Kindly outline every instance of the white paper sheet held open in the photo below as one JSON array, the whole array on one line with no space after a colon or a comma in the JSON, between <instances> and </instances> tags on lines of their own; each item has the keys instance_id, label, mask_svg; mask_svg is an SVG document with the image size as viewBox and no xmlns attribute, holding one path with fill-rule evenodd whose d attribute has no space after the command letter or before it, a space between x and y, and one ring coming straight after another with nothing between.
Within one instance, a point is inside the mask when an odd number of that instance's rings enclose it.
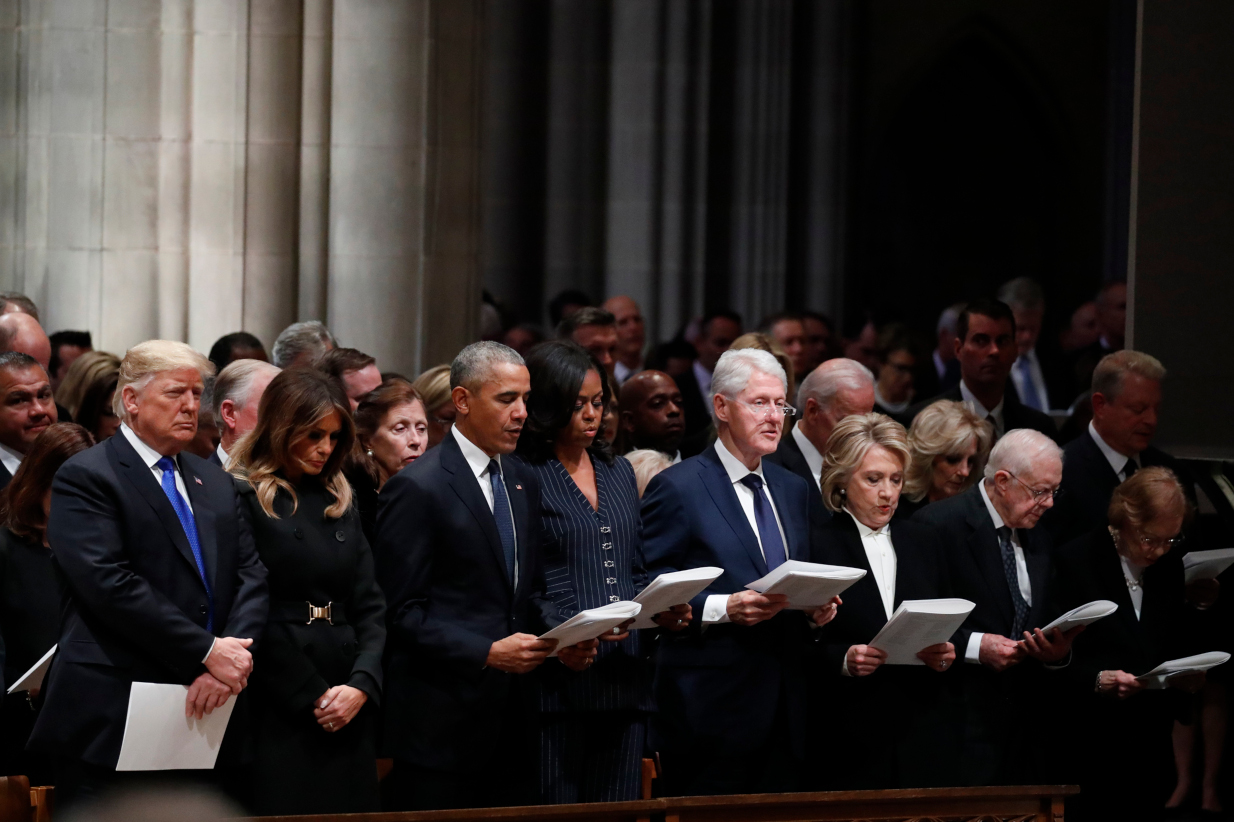
<instances>
[{"instance_id":1,"label":"white paper sheet held open","mask_svg":"<svg viewBox=\"0 0 1234 822\"><path fill-rule=\"evenodd\" d=\"M916 655L925 648L948 641L975 607L975 603L964 599L947 598L941 599L903 601L869 645L887 652L886 664L925 665Z\"/></svg>"},{"instance_id":2,"label":"white paper sheet held open","mask_svg":"<svg viewBox=\"0 0 1234 822\"><path fill-rule=\"evenodd\" d=\"M631 627L637 629L655 627L654 618L656 614L663 612L676 605L687 603L723 574L723 568L709 566L696 568L662 574L655 578L633 601L642 605L642 610Z\"/></svg>"},{"instance_id":3,"label":"white paper sheet held open","mask_svg":"<svg viewBox=\"0 0 1234 822\"><path fill-rule=\"evenodd\" d=\"M1161 664L1152 670L1135 678L1145 683L1145 687L1149 689L1160 689L1166 687L1169 678L1177 675L1204 671L1225 663L1230 659L1230 654L1223 652L1209 652L1188 657L1168 661Z\"/></svg>"},{"instance_id":4,"label":"white paper sheet held open","mask_svg":"<svg viewBox=\"0 0 1234 822\"><path fill-rule=\"evenodd\" d=\"M1189 583L1198 580L1215 578L1227 569L1234 561L1234 548L1189 552L1183 559L1185 582Z\"/></svg>"},{"instance_id":5,"label":"white paper sheet held open","mask_svg":"<svg viewBox=\"0 0 1234 822\"><path fill-rule=\"evenodd\" d=\"M1052 629L1057 628L1064 633L1074 628L1082 625L1087 626L1117 611L1118 605L1112 601L1104 600L1097 600L1078 607L1062 615L1041 629L1043 634L1048 634Z\"/></svg>"},{"instance_id":6,"label":"white paper sheet held open","mask_svg":"<svg viewBox=\"0 0 1234 822\"><path fill-rule=\"evenodd\" d=\"M595 638L609 630L638 615L642 606L635 602L621 601L597 608L581 611L556 627L541 635L540 639L558 639L558 645L549 656L557 656L557 649Z\"/></svg>"},{"instance_id":7,"label":"white paper sheet held open","mask_svg":"<svg viewBox=\"0 0 1234 822\"><path fill-rule=\"evenodd\" d=\"M54 645L42 657L6 691L11 694L20 691L32 691L41 688L47 672L58 645Z\"/></svg>"},{"instance_id":8,"label":"white paper sheet held open","mask_svg":"<svg viewBox=\"0 0 1234 822\"><path fill-rule=\"evenodd\" d=\"M832 597L838 595L866 575L864 569L788 560L767 575L744 586L748 589L765 594L782 594L788 596L789 602L788 608L800 610L816 608L827 604Z\"/></svg>"},{"instance_id":9,"label":"white paper sheet held open","mask_svg":"<svg viewBox=\"0 0 1234 822\"><path fill-rule=\"evenodd\" d=\"M229 697L223 705L199 720L194 717L185 717L185 704L188 689L184 685L134 682L131 688L124 738L116 767L116 771L197 770L213 768L236 702L235 697Z\"/></svg>"}]
</instances>

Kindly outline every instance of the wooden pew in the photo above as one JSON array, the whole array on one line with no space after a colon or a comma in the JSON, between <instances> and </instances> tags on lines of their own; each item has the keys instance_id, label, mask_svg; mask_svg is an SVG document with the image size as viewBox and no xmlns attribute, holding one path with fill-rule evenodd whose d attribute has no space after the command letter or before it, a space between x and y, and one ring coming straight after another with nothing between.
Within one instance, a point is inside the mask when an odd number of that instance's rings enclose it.
<instances>
[{"instance_id":1,"label":"wooden pew","mask_svg":"<svg viewBox=\"0 0 1234 822\"><path fill-rule=\"evenodd\" d=\"M28 778L24 776L0 777L0 822L28 822L31 818L31 792Z\"/></svg>"}]
</instances>

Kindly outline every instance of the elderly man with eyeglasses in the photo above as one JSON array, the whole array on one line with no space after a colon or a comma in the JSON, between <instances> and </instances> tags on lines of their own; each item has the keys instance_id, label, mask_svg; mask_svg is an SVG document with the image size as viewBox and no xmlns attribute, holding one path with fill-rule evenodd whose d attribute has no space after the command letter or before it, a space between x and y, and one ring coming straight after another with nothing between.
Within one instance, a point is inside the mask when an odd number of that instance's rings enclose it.
<instances>
[{"instance_id":1,"label":"elderly man with eyeglasses","mask_svg":"<svg viewBox=\"0 0 1234 822\"><path fill-rule=\"evenodd\" d=\"M982 481L968 491L922 508L913 519L934 526L943 537L954 596L977 603L958 634L957 651L962 651L966 663L961 676L963 728L960 768L963 785L1033 784L1044 759L1050 724L1040 716L1048 713L1049 668L1066 665L1072 640L1079 631L1042 633L1041 628L1055 618L1050 587L1052 542L1046 530L1034 527L1060 495L1062 451L1048 436L1030 429L1009 431L992 449Z\"/></svg>"}]
</instances>

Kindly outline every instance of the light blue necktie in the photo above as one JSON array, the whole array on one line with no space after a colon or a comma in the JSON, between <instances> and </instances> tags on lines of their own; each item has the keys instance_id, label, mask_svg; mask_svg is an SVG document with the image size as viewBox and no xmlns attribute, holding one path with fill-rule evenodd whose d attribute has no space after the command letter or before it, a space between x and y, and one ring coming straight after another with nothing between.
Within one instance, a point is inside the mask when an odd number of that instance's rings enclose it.
<instances>
[{"instance_id":1,"label":"light blue necktie","mask_svg":"<svg viewBox=\"0 0 1234 822\"><path fill-rule=\"evenodd\" d=\"M1016 367L1021 375L1023 388L1021 400L1024 405L1043 412L1047 411L1037 389L1032 373L1031 364L1027 356L1021 356L1016 362Z\"/></svg>"},{"instance_id":2,"label":"light blue necktie","mask_svg":"<svg viewBox=\"0 0 1234 822\"><path fill-rule=\"evenodd\" d=\"M208 606L206 631L213 632L214 600L206 571L203 555L200 547L198 533L193 513L187 502L177 489L175 481L175 463L170 457L162 457L156 464L162 471L161 487L171 503L180 522L191 548L201 578L207 594Z\"/></svg>"}]
</instances>

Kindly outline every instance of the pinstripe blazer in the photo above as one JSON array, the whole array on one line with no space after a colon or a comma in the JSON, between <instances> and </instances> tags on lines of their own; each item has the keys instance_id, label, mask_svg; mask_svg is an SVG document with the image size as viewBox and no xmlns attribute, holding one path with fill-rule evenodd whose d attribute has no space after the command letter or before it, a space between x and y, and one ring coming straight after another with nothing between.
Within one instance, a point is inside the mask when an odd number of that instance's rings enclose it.
<instances>
[{"instance_id":1,"label":"pinstripe blazer","mask_svg":"<svg viewBox=\"0 0 1234 822\"><path fill-rule=\"evenodd\" d=\"M648 582L643 558L639 498L631 463L619 457L610 465L594 459L598 507L595 511L559 459L527 464L541 485L542 552L547 595L565 619L582 610L633 599ZM634 632L620 643L600 642L596 663L586 671L576 674L554 659L536 669L533 678L538 687L541 711L602 710L652 710L648 676L639 652L640 632Z\"/></svg>"}]
</instances>

